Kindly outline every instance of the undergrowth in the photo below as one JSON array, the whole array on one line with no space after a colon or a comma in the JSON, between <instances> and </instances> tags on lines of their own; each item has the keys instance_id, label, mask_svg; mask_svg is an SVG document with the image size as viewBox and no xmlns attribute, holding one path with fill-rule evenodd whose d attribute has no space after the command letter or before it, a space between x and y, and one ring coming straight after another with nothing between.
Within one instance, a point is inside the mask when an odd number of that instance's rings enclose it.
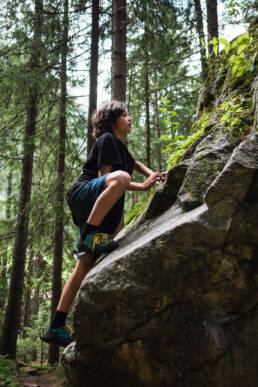
<instances>
[{"instance_id":1,"label":"undergrowth","mask_svg":"<svg viewBox=\"0 0 258 387\"><path fill-rule=\"evenodd\" d=\"M198 140L199 136L200 137L208 123L211 114L210 112L208 113L204 112L199 120L195 122L193 126L192 131L194 130L193 134L188 136L185 140L179 143L173 151L170 157L167 162L170 169L177 165L180 160L189 146L193 143Z\"/></svg>"},{"instance_id":2,"label":"undergrowth","mask_svg":"<svg viewBox=\"0 0 258 387\"><path fill-rule=\"evenodd\" d=\"M0 386L2 387L6 386L10 387L14 387L18 386L18 383L16 382L15 367L14 362L15 361L11 360L5 358L7 357L0 355Z\"/></svg>"},{"instance_id":3,"label":"undergrowth","mask_svg":"<svg viewBox=\"0 0 258 387\"><path fill-rule=\"evenodd\" d=\"M143 210L152 197L155 191L155 188L151 190L150 194L146 197L143 198L132 207L131 208L127 214L127 215L124 221L124 226L128 225L134 218L138 217L138 216Z\"/></svg>"}]
</instances>

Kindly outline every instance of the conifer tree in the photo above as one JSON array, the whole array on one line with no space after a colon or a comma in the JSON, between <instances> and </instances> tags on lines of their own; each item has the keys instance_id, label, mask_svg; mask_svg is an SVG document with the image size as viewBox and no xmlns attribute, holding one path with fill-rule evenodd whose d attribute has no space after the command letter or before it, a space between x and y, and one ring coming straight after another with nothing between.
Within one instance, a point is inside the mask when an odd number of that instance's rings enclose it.
<instances>
[{"instance_id":1,"label":"conifer tree","mask_svg":"<svg viewBox=\"0 0 258 387\"><path fill-rule=\"evenodd\" d=\"M60 86L59 119L58 155L57 156L57 175L55 212L54 245L54 253L53 274L52 289L51 312L51 318L53 316L58 304L61 295L62 287L62 271L63 249L64 216L64 195L65 173L65 162L66 126L66 112L67 90L67 64L68 38L69 18L68 16L69 8L68 0L64 0L63 29L61 47L61 61L60 82ZM51 343L49 353L49 363L53 364L58 361L59 349L56 345L52 344Z\"/></svg>"},{"instance_id":2,"label":"conifer tree","mask_svg":"<svg viewBox=\"0 0 258 387\"><path fill-rule=\"evenodd\" d=\"M96 1L92 1L92 15L91 38L91 43L90 66L90 77L89 100L89 107L88 120L87 153L89 154L91 148L93 144L92 130L91 117L93 112L97 106L97 90L98 80L97 82L98 76L98 61L99 31L99 0L94 0Z\"/></svg>"},{"instance_id":3,"label":"conifer tree","mask_svg":"<svg viewBox=\"0 0 258 387\"><path fill-rule=\"evenodd\" d=\"M126 0L113 0L112 3L113 14L112 15L112 59L111 82L111 99L115 99L120 101L125 102L126 98Z\"/></svg>"},{"instance_id":4,"label":"conifer tree","mask_svg":"<svg viewBox=\"0 0 258 387\"><path fill-rule=\"evenodd\" d=\"M24 302L23 320L22 331L22 339L25 339L27 336L26 328L29 326L29 322L31 309L31 292L33 273L33 266L34 252L32 249L29 254L29 260L26 278L26 282Z\"/></svg>"},{"instance_id":5,"label":"conifer tree","mask_svg":"<svg viewBox=\"0 0 258 387\"><path fill-rule=\"evenodd\" d=\"M217 0L206 0L207 16L207 28L208 42L214 38L218 38L218 21L217 4ZM213 49L213 45L209 43L208 47L210 59L214 56Z\"/></svg>"},{"instance_id":6,"label":"conifer tree","mask_svg":"<svg viewBox=\"0 0 258 387\"><path fill-rule=\"evenodd\" d=\"M206 78L207 74L207 67L208 67L206 58L205 39L203 25L203 18L202 13L201 4L200 0L194 0L195 10L196 15L197 31L199 39L199 44L201 59L202 74L202 78L203 82Z\"/></svg>"},{"instance_id":7,"label":"conifer tree","mask_svg":"<svg viewBox=\"0 0 258 387\"><path fill-rule=\"evenodd\" d=\"M7 308L2 334L1 345L1 353L15 359L16 355L16 345L21 315L22 297L24 285L24 272L26 253L26 247L28 231L29 215L29 207L31 192L32 175L35 144L36 121L37 115L38 84L36 79L32 79L28 94L27 105L26 121L23 144L23 156L19 197L18 213L15 236L15 241L11 274L11 280ZM39 67L41 32L42 22L43 0L35 0L34 5L35 14L34 19L34 29L32 45L32 50L29 63L29 67L32 74L34 74L38 71Z\"/></svg>"}]
</instances>

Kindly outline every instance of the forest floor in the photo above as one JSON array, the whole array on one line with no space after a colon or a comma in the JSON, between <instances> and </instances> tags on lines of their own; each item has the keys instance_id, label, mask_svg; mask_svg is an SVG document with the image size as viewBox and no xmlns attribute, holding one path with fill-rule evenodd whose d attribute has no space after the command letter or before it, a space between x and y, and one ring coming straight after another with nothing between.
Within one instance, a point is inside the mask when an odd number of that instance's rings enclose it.
<instances>
[{"instance_id":1,"label":"forest floor","mask_svg":"<svg viewBox=\"0 0 258 387\"><path fill-rule=\"evenodd\" d=\"M17 380L18 386L25 387L45 387L43 386L52 387L61 387L60 380L57 376L55 370L53 370L49 372L41 375L26 375L18 376L16 380Z\"/></svg>"},{"instance_id":2,"label":"forest floor","mask_svg":"<svg viewBox=\"0 0 258 387\"><path fill-rule=\"evenodd\" d=\"M25 387L45 387L43 386L52 387L60 387L66 385L65 381L66 381L65 375L63 370L61 366L51 367L46 364L42 365L35 363L27 364L22 362L18 362L20 363L19 369L19 373L15 375L17 375L15 380L18 386Z\"/></svg>"}]
</instances>

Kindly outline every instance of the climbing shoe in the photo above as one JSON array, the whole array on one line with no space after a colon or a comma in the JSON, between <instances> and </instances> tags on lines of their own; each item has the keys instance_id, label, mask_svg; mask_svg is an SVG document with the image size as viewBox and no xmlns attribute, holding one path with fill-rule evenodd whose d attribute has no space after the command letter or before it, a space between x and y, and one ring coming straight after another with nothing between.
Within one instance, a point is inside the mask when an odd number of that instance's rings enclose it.
<instances>
[{"instance_id":1,"label":"climbing shoe","mask_svg":"<svg viewBox=\"0 0 258 387\"><path fill-rule=\"evenodd\" d=\"M65 347L71 343L72 341L70 334L71 330L71 327L67 326L66 327L52 328L50 325L43 334L44 335L40 335L40 339L45 342L59 345Z\"/></svg>"},{"instance_id":2,"label":"climbing shoe","mask_svg":"<svg viewBox=\"0 0 258 387\"><path fill-rule=\"evenodd\" d=\"M109 241L107 235L108 234L100 233L89 233L83 241L80 237L77 246L77 256L78 258L82 255L88 252L93 252L95 257L100 255L104 253L109 253L115 249L119 246L118 242L114 241Z\"/></svg>"}]
</instances>

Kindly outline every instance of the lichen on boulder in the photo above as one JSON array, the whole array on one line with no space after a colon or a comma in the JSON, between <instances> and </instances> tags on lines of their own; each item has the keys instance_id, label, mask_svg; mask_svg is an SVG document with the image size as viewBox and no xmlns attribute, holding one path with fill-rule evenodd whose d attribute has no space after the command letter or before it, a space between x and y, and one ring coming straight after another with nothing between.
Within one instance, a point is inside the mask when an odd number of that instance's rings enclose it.
<instances>
[{"instance_id":1,"label":"lichen on boulder","mask_svg":"<svg viewBox=\"0 0 258 387\"><path fill-rule=\"evenodd\" d=\"M246 88L244 74L239 84L227 82L228 70L211 77L202 92L202 100L199 104L199 114L210 112L209 120L198 140L190 146L174 168L169 171L165 184L157 191L138 224L120 239L120 247L106 257L101 257L83 281L73 311L73 337L76 343L71 344L62 355L62 363L66 371L70 386L113 387L207 387L256 386L258 378L256 355L258 344L258 147L257 117L257 68L246 74L249 84ZM233 131L227 110L228 99L230 94L244 102L241 106L235 100L232 114L235 126ZM257 37L257 21L249 32Z\"/></svg>"}]
</instances>

